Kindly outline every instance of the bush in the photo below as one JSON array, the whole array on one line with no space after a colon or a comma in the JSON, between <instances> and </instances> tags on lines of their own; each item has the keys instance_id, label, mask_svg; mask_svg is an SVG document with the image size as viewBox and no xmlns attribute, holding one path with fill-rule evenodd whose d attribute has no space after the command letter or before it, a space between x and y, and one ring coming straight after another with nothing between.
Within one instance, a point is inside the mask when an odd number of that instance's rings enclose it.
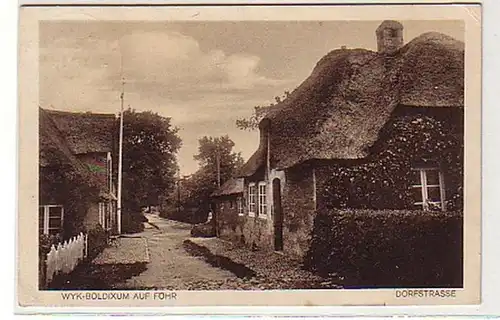
<instances>
[{"instance_id":1,"label":"bush","mask_svg":"<svg viewBox=\"0 0 500 320\"><path fill-rule=\"evenodd\" d=\"M138 212L126 212L126 210L122 216L122 232L130 234L131 233L138 233L143 231L144 229L144 225L143 223L148 221L146 217L141 213L137 211Z\"/></svg>"},{"instance_id":2,"label":"bush","mask_svg":"<svg viewBox=\"0 0 500 320\"><path fill-rule=\"evenodd\" d=\"M210 223L199 224L194 226L193 227L191 231L191 236L196 237L215 237L216 235L215 228L214 224L210 222Z\"/></svg>"},{"instance_id":3,"label":"bush","mask_svg":"<svg viewBox=\"0 0 500 320\"><path fill-rule=\"evenodd\" d=\"M306 268L325 276L333 273L342 274L348 280L344 286L379 287L463 287L463 243L462 239L463 217L461 213L435 211L425 212L421 211L371 210L332 210L318 213L314 225L311 245L304 262Z\"/></svg>"},{"instance_id":4,"label":"bush","mask_svg":"<svg viewBox=\"0 0 500 320\"><path fill-rule=\"evenodd\" d=\"M109 235L107 231L99 224L93 229L88 232L88 239L87 237L88 245L88 259L92 260L107 247L108 243Z\"/></svg>"}]
</instances>

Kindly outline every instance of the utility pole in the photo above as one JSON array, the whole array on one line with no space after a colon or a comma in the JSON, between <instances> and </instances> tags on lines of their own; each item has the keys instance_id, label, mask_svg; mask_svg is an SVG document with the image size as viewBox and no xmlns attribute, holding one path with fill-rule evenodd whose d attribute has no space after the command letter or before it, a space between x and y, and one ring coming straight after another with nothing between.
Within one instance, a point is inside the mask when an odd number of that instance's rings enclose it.
<instances>
[{"instance_id":1,"label":"utility pole","mask_svg":"<svg viewBox=\"0 0 500 320\"><path fill-rule=\"evenodd\" d=\"M120 110L120 117L119 140L119 151L118 174L118 190L117 213L117 230L118 234L121 234L122 210L122 173L123 151L123 119L124 111L123 113L124 99L124 93L125 79L123 75L123 66L122 55L121 58L121 80L122 88L120 96L121 103Z\"/></svg>"},{"instance_id":2,"label":"utility pole","mask_svg":"<svg viewBox=\"0 0 500 320\"><path fill-rule=\"evenodd\" d=\"M217 185L219 189L221 185L220 167L220 158L219 147L220 146L216 145L216 161L217 179Z\"/></svg>"}]
</instances>

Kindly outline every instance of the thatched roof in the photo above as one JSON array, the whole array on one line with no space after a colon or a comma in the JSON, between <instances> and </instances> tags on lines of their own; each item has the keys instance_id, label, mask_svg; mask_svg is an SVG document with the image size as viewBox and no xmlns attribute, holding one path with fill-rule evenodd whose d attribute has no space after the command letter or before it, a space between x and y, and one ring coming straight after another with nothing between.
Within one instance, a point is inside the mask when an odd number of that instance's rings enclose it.
<instances>
[{"instance_id":1,"label":"thatched roof","mask_svg":"<svg viewBox=\"0 0 500 320\"><path fill-rule=\"evenodd\" d=\"M320 60L309 77L282 102L272 109L263 120L269 122L271 155L271 166L280 169L286 168L311 159L359 159L367 156L369 147L373 145L378 138L379 131L389 119L396 106L403 105L431 108L436 107L464 107L464 44L446 35L433 32L423 34L405 45L395 54L390 56L363 49L341 49L332 51ZM246 176L252 175L264 161L265 147L261 145L258 150L244 166L241 175Z\"/></svg>"},{"instance_id":2,"label":"thatched roof","mask_svg":"<svg viewBox=\"0 0 500 320\"><path fill-rule=\"evenodd\" d=\"M236 194L242 193L244 190L244 180L241 178L235 178L230 180L229 180L223 184L220 188L213 192L211 196L214 197L226 196Z\"/></svg>"},{"instance_id":3,"label":"thatched roof","mask_svg":"<svg viewBox=\"0 0 500 320\"><path fill-rule=\"evenodd\" d=\"M89 186L95 187L99 189L99 195L104 198L110 199L114 197L109 194L107 183L93 176L86 165L80 161L76 155L72 151L64 135L57 127L52 116L53 112L48 112L47 110L40 108L39 111L39 167L58 166L64 164L68 165L75 174L77 174L87 181Z\"/></svg>"},{"instance_id":4,"label":"thatched roof","mask_svg":"<svg viewBox=\"0 0 500 320\"><path fill-rule=\"evenodd\" d=\"M81 113L66 112L50 110L46 110L54 122L57 128L63 135L73 153L78 154L98 152L107 152L112 151L116 124L115 115L111 114Z\"/></svg>"}]
</instances>

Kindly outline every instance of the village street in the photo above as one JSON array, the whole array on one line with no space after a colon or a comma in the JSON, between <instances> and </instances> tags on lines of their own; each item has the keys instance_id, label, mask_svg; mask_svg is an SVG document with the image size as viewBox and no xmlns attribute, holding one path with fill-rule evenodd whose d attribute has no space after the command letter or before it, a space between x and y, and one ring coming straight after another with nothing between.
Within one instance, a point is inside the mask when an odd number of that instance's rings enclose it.
<instances>
[{"instance_id":1,"label":"village street","mask_svg":"<svg viewBox=\"0 0 500 320\"><path fill-rule=\"evenodd\" d=\"M215 289L227 281L236 280L236 276L232 273L228 271L213 267L199 258L192 256L183 249L183 241L190 237L190 231L192 226L189 224L161 218L154 214L147 215L150 225L146 224L146 229L139 235L147 239L150 262L146 266L147 269L139 275L127 280L123 283L117 284L115 288L120 289L169 289L186 290L207 287L212 287Z\"/></svg>"},{"instance_id":2,"label":"village street","mask_svg":"<svg viewBox=\"0 0 500 320\"><path fill-rule=\"evenodd\" d=\"M149 221L145 230L139 234L134 235L147 239L149 260L142 272L112 286L112 289L147 289L170 290L233 290L294 289L319 288L338 288L338 279L325 279L314 275L300 268L300 263L283 255L260 251L255 252L244 248L235 246L218 238L191 238L190 231L192 226L190 224L164 219L150 213L147 217Z\"/></svg>"}]
</instances>

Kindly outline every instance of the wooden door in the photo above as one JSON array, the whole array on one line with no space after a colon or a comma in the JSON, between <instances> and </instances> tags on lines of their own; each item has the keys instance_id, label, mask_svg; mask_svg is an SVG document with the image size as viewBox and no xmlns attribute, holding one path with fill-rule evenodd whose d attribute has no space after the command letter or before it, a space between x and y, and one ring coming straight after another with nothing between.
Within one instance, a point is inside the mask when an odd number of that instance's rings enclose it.
<instances>
[{"instance_id":1,"label":"wooden door","mask_svg":"<svg viewBox=\"0 0 500 320\"><path fill-rule=\"evenodd\" d=\"M276 251L283 251L283 216L281 200L281 186L280 179L276 178L272 181L273 195L274 220L274 247Z\"/></svg>"}]
</instances>

